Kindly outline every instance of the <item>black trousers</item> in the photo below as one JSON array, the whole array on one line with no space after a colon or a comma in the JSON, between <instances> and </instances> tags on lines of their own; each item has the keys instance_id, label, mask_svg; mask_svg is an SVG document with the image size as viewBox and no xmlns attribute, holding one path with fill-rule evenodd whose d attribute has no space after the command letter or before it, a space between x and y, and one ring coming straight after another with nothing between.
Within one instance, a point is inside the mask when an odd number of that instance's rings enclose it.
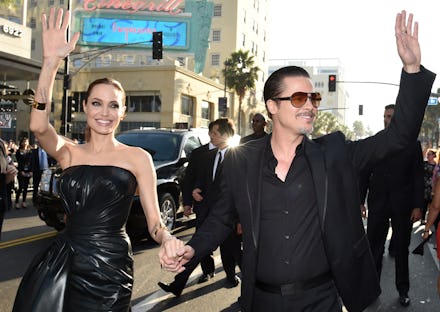
<instances>
[{"instance_id":1,"label":"black trousers","mask_svg":"<svg viewBox=\"0 0 440 312\"><path fill-rule=\"evenodd\" d=\"M397 212L378 209L378 210L369 209L367 229L367 234L378 274L379 278L381 275L383 253L384 255L385 244L389 228L389 219L391 218L393 249L395 256L395 284L398 292L408 292L410 287L409 282L409 268L408 261L409 247L411 236L412 223L410 219L411 211L407 211L403 209Z\"/></svg>"},{"instance_id":2,"label":"black trousers","mask_svg":"<svg viewBox=\"0 0 440 312\"><path fill-rule=\"evenodd\" d=\"M35 204L37 197L39 189L39 185L41 180L43 170L38 170L33 172L33 192L32 199Z\"/></svg>"},{"instance_id":3,"label":"black trousers","mask_svg":"<svg viewBox=\"0 0 440 312\"><path fill-rule=\"evenodd\" d=\"M266 292L255 287L254 291L252 312L307 312L342 312L342 305L333 281L332 280L314 288L296 293L291 295L284 295Z\"/></svg>"},{"instance_id":4,"label":"black trousers","mask_svg":"<svg viewBox=\"0 0 440 312\"><path fill-rule=\"evenodd\" d=\"M222 262L223 267L226 274L227 278L232 279L235 275L235 266L238 265L241 271L242 255L242 251L241 244L242 236L235 233L235 231L230 234L220 246L220 251Z\"/></svg>"}]
</instances>

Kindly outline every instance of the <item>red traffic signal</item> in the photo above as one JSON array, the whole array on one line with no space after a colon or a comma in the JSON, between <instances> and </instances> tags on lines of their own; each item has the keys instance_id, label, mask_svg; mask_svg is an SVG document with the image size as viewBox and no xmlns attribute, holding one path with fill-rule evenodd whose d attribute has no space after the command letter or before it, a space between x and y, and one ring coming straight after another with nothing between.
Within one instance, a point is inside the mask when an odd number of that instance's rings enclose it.
<instances>
[{"instance_id":1,"label":"red traffic signal","mask_svg":"<svg viewBox=\"0 0 440 312\"><path fill-rule=\"evenodd\" d=\"M337 80L336 79L336 75L332 75L334 74L328 76L328 91L331 92L335 92L336 90L336 84Z\"/></svg>"},{"instance_id":2,"label":"red traffic signal","mask_svg":"<svg viewBox=\"0 0 440 312\"><path fill-rule=\"evenodd\" d=\"M153 36L152 53L152 58L155 59L159 60L163 58L163 49L162 32L153 32Z\"/></svg>"}]
</instances>

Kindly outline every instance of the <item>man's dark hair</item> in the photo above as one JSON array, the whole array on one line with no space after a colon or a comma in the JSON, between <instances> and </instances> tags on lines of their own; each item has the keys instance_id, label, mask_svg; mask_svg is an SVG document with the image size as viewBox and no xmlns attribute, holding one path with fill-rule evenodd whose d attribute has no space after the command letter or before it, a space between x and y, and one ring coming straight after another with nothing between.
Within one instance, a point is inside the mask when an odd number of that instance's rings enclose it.
<instances>
[{"instance_id":1,"label":"man's dark hair","mask_svg":"<svg viewBox=\"0 0 440 312\"><path fill-rule=\"evenodd\" d=\"M288 67L283 67L275 71L270 75L265 84L263 93L264 99L265 104L266 102L266 110L267 108L267 101L272 98L277 97L284 91L285 87L282 82L284 78L289 77L303 77L310 78L309 74L304 68L296 66L286 66ZM271 113L267 111L269 117L271 117Z\"/></svg>"},{"instance_id":2,"label":"man's dark hair","mask_svg":"<svg viewBox=\"0 0 440 312\"><path fill-rule=\"evenodd\" d=\"M385 106L385 110L392 109L394 110L395 108L395 104L390 104Z\"/></svg>"},{"instance_id":3,"label":"man's dark hair","mask_svg":"<svg viewBox=\"0 0 440 312\"><path fill-rule=\"evenodd\" d=\"M214 121L211 121L208 126L208 130L211 131L214 124Z\"/></svg>"},{"instance_id":4,"label":"man's dark hair","mask_svg":"<svg viewBox=\"0 0 440 312\"><path fill-rule=\"evenodd\" d=\"M235 133L233 121L227 118L226 118L223 117L218 119L213 122L213 125L218 125L218 129L220 134L222 135L226 133L229 137L235 136L234 135Z\"/></svg>"},{"instance_id":5,"label":"man's dark hair","mask_svg":"<svg viewBox=\"0 0 440 312\"><path fill-rule=\"evenodd\" d=\"M266 82L264 86L264 90L263 94L265 102L271 98L279 96L283 92L284 88L282 81L285 77L303 77L310 78L309 74L306 70L301 67L295 66L286 66L288 67L283 67L273 72L269 77Z\"/></svg>"}]
</instances>

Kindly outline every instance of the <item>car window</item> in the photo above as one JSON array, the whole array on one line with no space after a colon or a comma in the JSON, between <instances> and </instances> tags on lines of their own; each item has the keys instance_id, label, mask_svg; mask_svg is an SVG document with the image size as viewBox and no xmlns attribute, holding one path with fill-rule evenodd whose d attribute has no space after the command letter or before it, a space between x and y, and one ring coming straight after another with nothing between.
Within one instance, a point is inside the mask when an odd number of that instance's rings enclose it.
<instances>
[{"instance_id":1,"label":"car window","mask_svg":"<svg viewBox=\"0 0 440 312\"><path fill-rule=\"evenodd\" d=\"M201 145L200 140L199 138L194 136L190 136L185 143L184 147L183 148L184 151L186 156L187 157L189 158L191 153L193 150Z\"/></svg>"},{"instance_id":2,"label":"car window","mask_svg":"<svg viewBox=\"0 0 440 312\"><path fill-rule=\"evenodd\" d=\"M141 133L129 133L121 134L117 137L118 141L131 146L135 146L140 147L147 151L151 154L154 161L170 161L175 160L178 158L180 150L179 149L182 136L177 134L171 133L164 133L146 132Z\"/></svg>"}]
</instances>

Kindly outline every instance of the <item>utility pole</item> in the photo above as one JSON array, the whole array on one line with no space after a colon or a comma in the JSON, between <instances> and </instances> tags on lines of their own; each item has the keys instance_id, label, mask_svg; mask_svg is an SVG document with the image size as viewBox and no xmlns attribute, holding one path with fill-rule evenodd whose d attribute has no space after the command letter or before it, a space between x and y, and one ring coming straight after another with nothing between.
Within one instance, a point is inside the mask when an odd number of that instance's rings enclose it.
<instances>
[{"instance_id":1,"label":"utility pole","mask_svg":"<svg viewBox=\"0 0 440 312\"><path fill-rule=\"evenodd\" d=\"M68 114L72 114L71 113L68 108L68 91L70 88L69 65L69 55L67 55L64 61L65 61L64 65L63 84L62 107L62 121L61 126L60 133L66 136L67 136L68 130ZM70 25L68 29L67 27L67 32L66 37L68 43L70 39ZM68 0L67 5L67 10L70 11L71 5L71 0Z\"/></svg>"}]
</instances>

